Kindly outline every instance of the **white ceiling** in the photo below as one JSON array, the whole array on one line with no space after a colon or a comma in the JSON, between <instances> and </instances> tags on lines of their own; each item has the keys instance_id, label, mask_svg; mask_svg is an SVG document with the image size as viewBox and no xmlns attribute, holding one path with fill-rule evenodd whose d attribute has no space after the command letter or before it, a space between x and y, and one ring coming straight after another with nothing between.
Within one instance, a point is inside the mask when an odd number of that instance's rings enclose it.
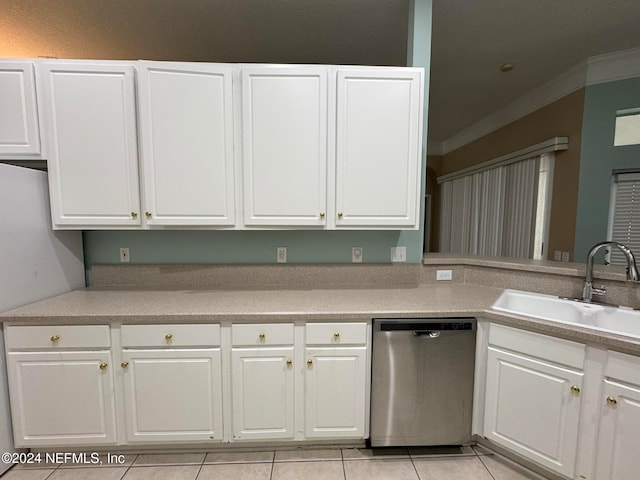
<instances>
[{"instance_id":1,"label":"white ceiling","mask_svg":"<svg viewBox=\"0 0 640 480\"><path fill-rule=\"evenodd\" d=\"M407 23L409 0L55 0L0 0L0 56L15 57L51 56L60 58L141 59L228 62L306 63L402 65L406 62ZM640 46L640 0L433 0L433 29L428 143L439 144L550 79L590 56ZM498 70L504 62L515 62L515 70L505 74Z\"/></svg>"}]
</instances>

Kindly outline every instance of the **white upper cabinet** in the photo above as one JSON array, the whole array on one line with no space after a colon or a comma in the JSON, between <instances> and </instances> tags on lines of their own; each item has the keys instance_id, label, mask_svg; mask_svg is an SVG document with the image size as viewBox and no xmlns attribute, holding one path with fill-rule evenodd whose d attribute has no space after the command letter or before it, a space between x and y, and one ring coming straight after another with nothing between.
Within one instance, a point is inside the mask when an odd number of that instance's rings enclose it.
<instances>
[{"instance_id":1,"label":"white upper cabinet","mask_svg":"<svg viewBox=\"0 0 640 480\"><path fill-rule=\"evenodd\" d=\"M48 164L52 214L54 228L131 227L140 225L134 74L134 64L107 62L79 62L46 61L41 64L38 81L38 94L47 126Z\"/></svg>"},{"instance_id":2,"label":"white upper cabinet","mask_svg":"<svg viewBox=\"0 0 640 480\"><path fill-rule=\"evenodd\" d=\"M235 226L235 190L232 77L233 65L159 62L139 62L140 148L143 174L145 222L149 225Z\"/></svg>"},{"instance_id":3,"label":"white upper cabinet","mask_svg":"<svg viewBox=\"0 0 640 480\"><path fill-rule=\"evenodd\" d=\"M337 228L345 227L358 228L398 228L413 229L418 228L421 158L423 89L423 70L415 68L380 68L363 69L351 68L339 68L337 74L336 151L335 219Z\"/></svg>"},{"instance_id":4,"label":"white upper cabinet","mask_svg":"<svg viewBox=\"0 0 640 480\"><path fill-rule=\"evenodd\" d=\"M244 224L250 226L324 226L326 207L327 131L327 67L303 66L241 66L242 90L242 124L244 183Z\"/></svg>"},{"instance_id":5,"label":"white upper cabinet","mask_svg":"<svg viewBox=\"0 0 640 480\"><path fill-rule=\"evenodd\" d=\"M33 62L27 61L0 61L0 159L18 159L41 158L41 150L40 135L36 105L35 75Z\"/></svg>"}]
</instances>

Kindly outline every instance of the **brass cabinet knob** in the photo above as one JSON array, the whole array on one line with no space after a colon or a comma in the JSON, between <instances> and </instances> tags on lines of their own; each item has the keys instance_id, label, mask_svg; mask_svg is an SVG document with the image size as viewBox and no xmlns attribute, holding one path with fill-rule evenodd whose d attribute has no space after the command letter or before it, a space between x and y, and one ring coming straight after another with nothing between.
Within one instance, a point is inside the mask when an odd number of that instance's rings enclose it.
<instances>
[{"instance_id":1,"label":"brass cabinet knob","mask_svg":"<svg viewBox=\"0 0 640 480\"><path fill-rule=\"evenodd\" d=\"M130 214L132 218L135 218L133 219L137 218L138 215L137 212L131 212L131 214Z\"/></svg>"},{"instance_id":2,"label":"brass cabinet knob","mask_svg":"<svg viewBox=\"0 0 640 480\"><path fill-rule=\"evenodd\" d=\"M258 336L261 341L265 340L266 336L265 333L261 332Z\"/></svg>"},{"instance_id":3,"label":"brass cabinet knob","mask_svg":"<svg viewBox=\"0 0 640 480\"><path fill-rule=\"evenodd\" d=\"M59 341L60 340L60 336L59 335L55 335L50 338L51 342L55 342L54 343Z\"/></svg>"},{"instance_id":4,"label":"brass cabinet knob","mask_svg":"<svg viewBox=\"0 0 640 480\"><path fill-rule=\"evenodd\" d=\"M312 359L308 359L307 362L308 367L312 367L313 363L313 360Z\"/></svg>"},{"instance_id":5,"label":"brass cabinet knob","mask_svg":"<svg viewBox=\"0 0 640 480\"><path fill-rule=\"evenodd\" d=\"M101 370L105 370L108 366L108 363L103 363L105 362L101 363L99 367Z\"/></svg>"},{"instance_id":6,"label":"brass cabinet knob","mask_svg":"<svg viewBox=\"0 0 640 480\"><path fill-rule=\"evenodd\" d=\"M172 335L173 334L169 333L165 335L165 340L167 341L171 341L172 339Z\"/></svg>"},{"instance_id":7,"label":"brass cabinet knob","mask_svg":"<svg viewBox=\"0 0 640 480\"><path fill-rule=\"evenodd\" d=\"M580 387L576 386L577 385L572 385L570 388L571 393L577 395L579 395L581 391Z\"/></svg>"},{"instance_id":8,"label":"brass cabinet knob","mask_svg":"<svg viewBox=\"0 0 640 480\"><path fill-rule=\"evenodd\" d=\"M293 362L291 359L287 359L286 361L286 365L289 367L291 367Z\"/></svg>"},{"instance_id":9,"label":"brass cabinet knob","mask_svg":"<svg viewBox=\"0 0 640 480\"><path fill-rule=\"evenodd\" d=\"M606 399L607 404L612 407L614 407L617 405L617 401L614 397L610 396L609 395Z\"/></svg>"},{"instance_id":10,"label":"brass cabinet knob","mask_svg":"<svg viewBox=\"0 0 640 480\"><path fill-rule=\"evenodd\" d=\"M320 213L319 215L321 219L324 219L325 215L325 212L320 212Z\"/></svg>"},{"instance_id":11,"label":"brass cabinet knob","mask_svg":"<svg viewBox=\"0 0 640 480\"><path fill-rule=\"evenodd\" d=\"M124 361L121 363L121 367L123 368L127 368L129 364L128 362Z\"/></svg>"},{"instance_id":12,"label":"brass cabinet knob","mask_svg":"<svg viewBox=\"0 0 640 480\"><path fill-rule=\"evenodd\" d=\"M151 212L147 211L146 210L145 215L147 218L151 218L152 215Z\"/></svg>"},{"instance_id":13,"label":"brass cabinet knob","mask_svg":"<svg viewBox=\"0 0 640 480\"><path fill-rule=\"evenodd\" d=\"M333 335L334 338L337 342L338 338L339 340L340 334L339 332L335 332Z\"/></svg>"},{"instance_id":14,"label":"brass cabinet knob","mask_svg":"<svg viewBox=\"0 0 640 480\"><path fill-rule=\"evenodd\" d=\"M343 213L342 212L338 212L338 218L342 219L341 218L343 217Z\"/></svg>"}]
</instances>

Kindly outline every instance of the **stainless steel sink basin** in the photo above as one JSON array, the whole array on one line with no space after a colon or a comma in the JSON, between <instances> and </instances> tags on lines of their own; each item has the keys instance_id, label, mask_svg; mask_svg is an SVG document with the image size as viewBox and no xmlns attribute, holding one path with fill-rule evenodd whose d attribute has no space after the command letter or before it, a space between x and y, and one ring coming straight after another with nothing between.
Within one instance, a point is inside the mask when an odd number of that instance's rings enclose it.
<instances>
[{"instance_id":1,"label":"stainless steel sink basin","mask_svg":"<svg viewBox=\"0 0 640 480\"><path fill-rule=\"evenodd\" d=\"M640 311L636 311L626 307L615 307L564 299L558 297L509 289L504 292L492 306L494 310L528 316L567 324L571 324L606 332L640 338Z\"/></svg>"}]
</instances>

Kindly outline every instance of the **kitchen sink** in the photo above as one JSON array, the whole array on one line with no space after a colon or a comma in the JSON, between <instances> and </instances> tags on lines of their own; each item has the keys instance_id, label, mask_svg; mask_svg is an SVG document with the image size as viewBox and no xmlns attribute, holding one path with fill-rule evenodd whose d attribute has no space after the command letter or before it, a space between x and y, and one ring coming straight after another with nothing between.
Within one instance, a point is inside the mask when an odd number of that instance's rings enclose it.
<instances>
[{"instance_id":1,"label":"kitchen sink","mask_svg":"<svg viewBox=\"0 0 640 480\"><path fill-rule=\"evenodd\" d=\"M509 289L504 291L492 307L495 310L580 326L600 331L640 338L640 312L626 307L617 307L560 298L555 296L533 293Z\"/></svg>"}]
</instances>

